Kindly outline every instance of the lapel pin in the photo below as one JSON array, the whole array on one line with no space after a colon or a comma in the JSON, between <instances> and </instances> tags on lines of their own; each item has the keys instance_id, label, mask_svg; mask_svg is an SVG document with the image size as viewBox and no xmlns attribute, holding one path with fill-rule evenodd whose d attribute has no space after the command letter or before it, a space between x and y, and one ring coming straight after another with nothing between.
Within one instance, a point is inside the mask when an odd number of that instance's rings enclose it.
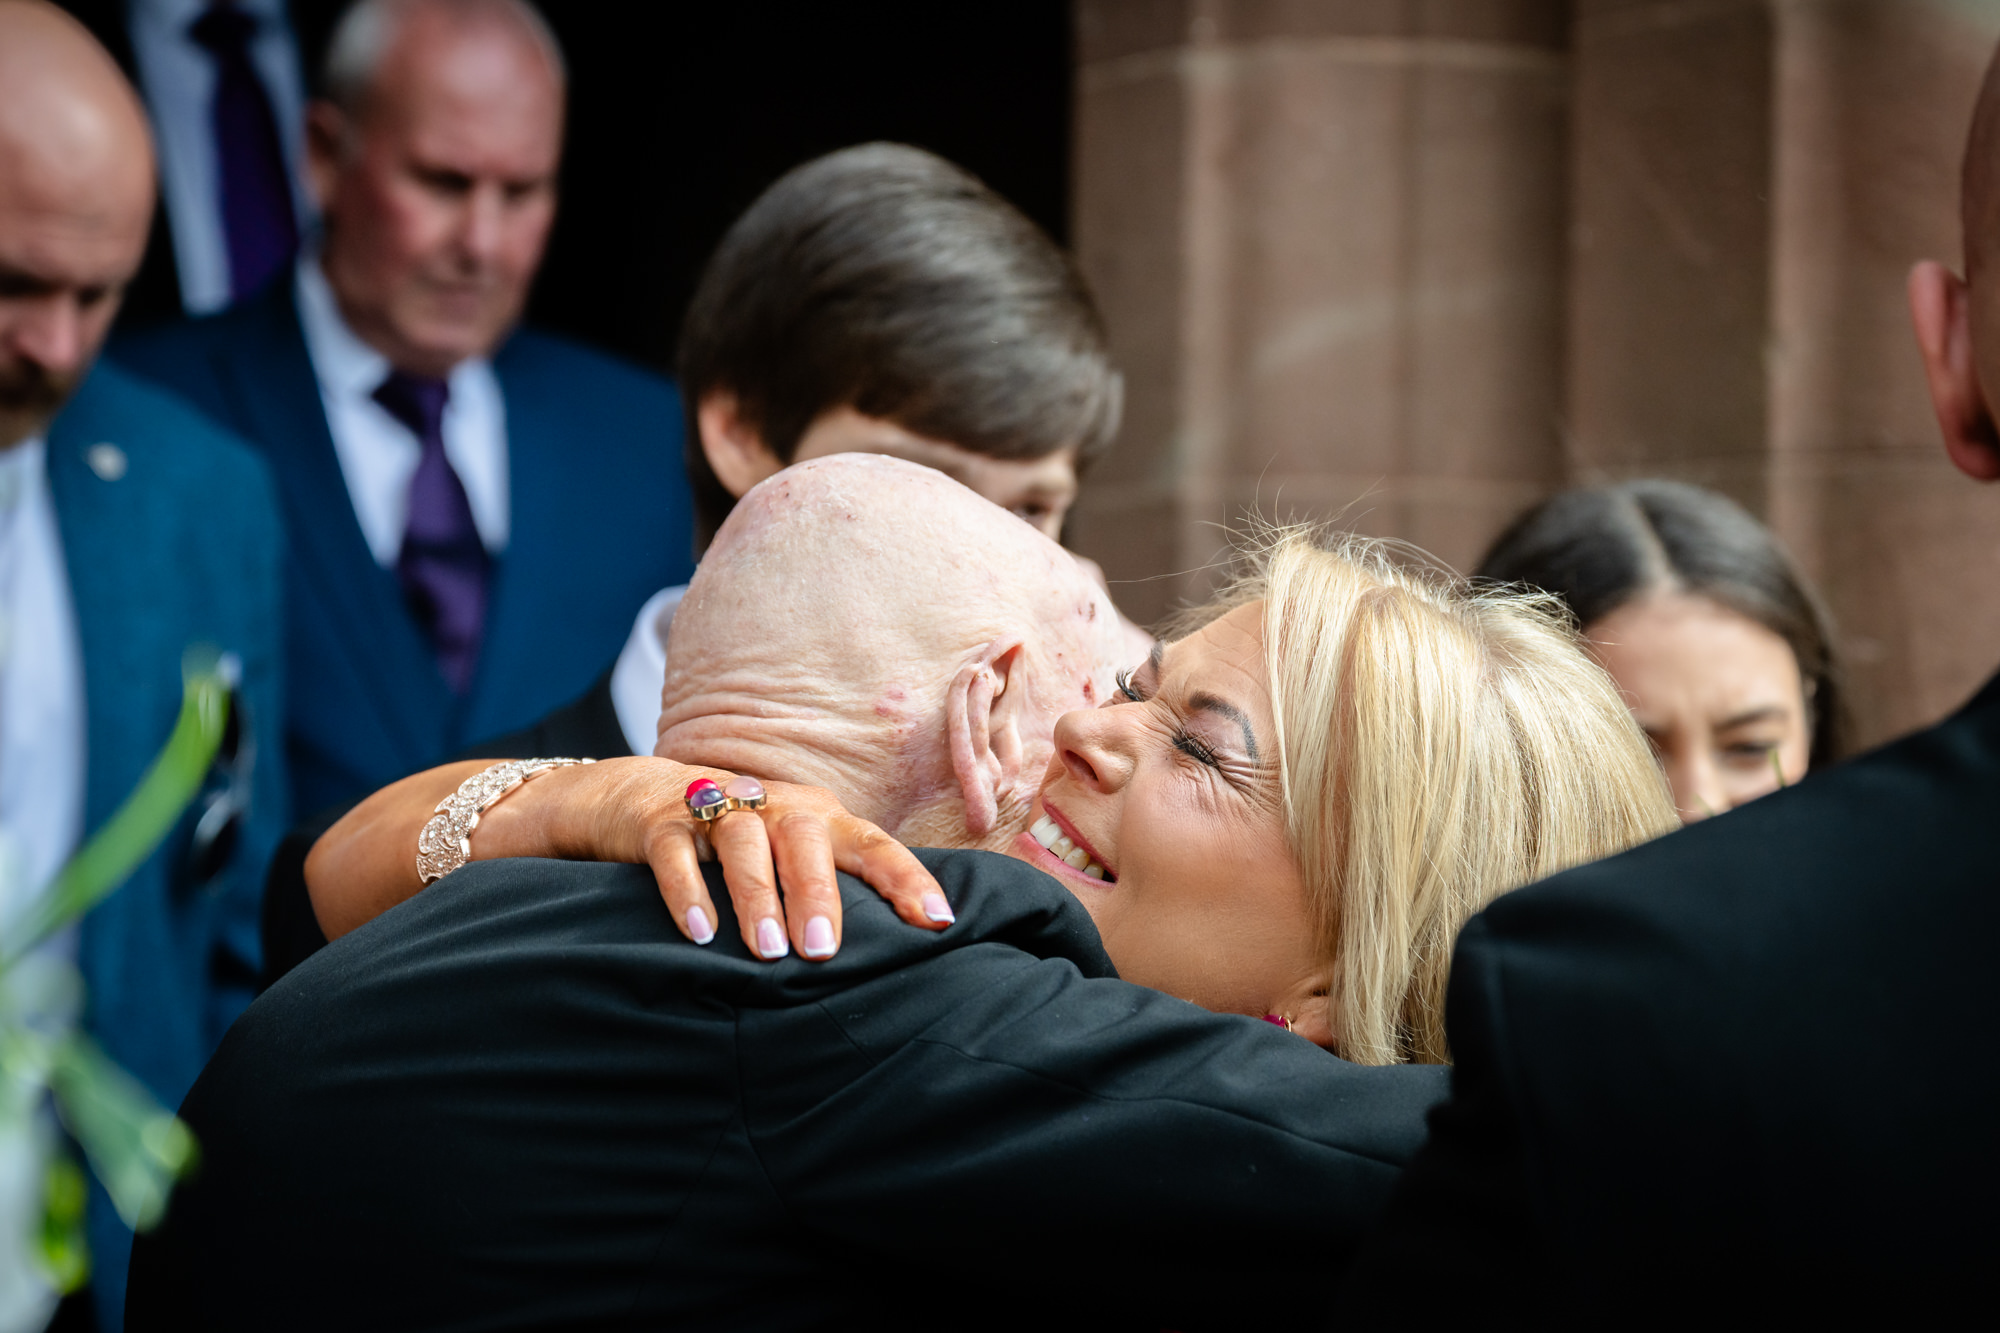
<instances>
[{"instance_id":1,"label":"lapel pin","mask_svg":"<svg viewBox=\"0 0 2000 1333\"><path fill-rule=\"evenodd\" d=\"M128 470L128 459L126 453L114 443L104 442L91 446L86 452L86 462L95 474L106 482L114 482L122 478Z\"/></svg>"}]
</instances>

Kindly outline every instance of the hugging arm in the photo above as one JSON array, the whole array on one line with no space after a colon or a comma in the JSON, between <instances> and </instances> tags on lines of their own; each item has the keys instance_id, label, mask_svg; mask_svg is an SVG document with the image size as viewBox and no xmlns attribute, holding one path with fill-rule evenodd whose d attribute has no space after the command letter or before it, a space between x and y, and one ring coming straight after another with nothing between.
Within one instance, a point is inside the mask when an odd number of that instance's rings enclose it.
<instances>
[{"instance_id":1,"label":"hugging arm","mask_svg":"<svg viewBox=\"0 0 2000 1333\"><path fill-rule=\"evenodd\" d=\"M726 784L732 774L651 757L628 757L543 772L487 809L468 838L473 860L526 857L641 863L651 866L678 929L698 943L707 943L718 917L700 871L699 861L719 858L746 946L766 957L783 951L760 947L759 928L768 920L806 957L823 958L837 948L843 922L835 868L870 883L911 925L941 928L937 906L944 901L934 880L908 850L873 825L848 814L830 791L770 781L766 806L754 815L737 811L705 825L688 813L683 798L689 783L704 777ZM474 760L434 767L380 790L352 809L320 838L305 861L305 877L315 916L328 940L338 937L421 891L415 864L417 837L440 801L494 761Z\"/></svg>"}]
</instances>

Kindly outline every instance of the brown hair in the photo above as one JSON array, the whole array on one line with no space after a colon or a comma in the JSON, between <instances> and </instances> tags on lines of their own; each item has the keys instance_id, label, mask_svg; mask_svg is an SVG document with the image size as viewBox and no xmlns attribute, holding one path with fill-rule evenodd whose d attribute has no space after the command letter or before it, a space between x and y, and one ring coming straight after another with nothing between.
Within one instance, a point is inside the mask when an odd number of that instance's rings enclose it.
<instances>
[{"instance_id":1,"label":"brown hair","mask_svg":"<svg viewBox=\"0 0 2000 1333\"><path fill-rule=\"evenodd\" d=\"M1674 589L1705 597L1765 627L1790 645L1803 679L1811 730L1810 765L1819 766L1841 757L1845 740L1843 685L1828 616L1816 595L1769 529L1728 497L1692 485L1664 480L1640 480L1561 492L1523 515L1498 539L1477 568L1476 577L1542 588L1559 596L1585 630L1630 601L1655 590Z\"/></svg>"},{"instance_id":2,"label":"brown hair","mask_svg":"<svg viewBox=\"0 0 2000 1333\"><path fill-rule=\"evenodd\" d=\"M696 505L698 546L705 547L734 503L702 451L696 412L703 395L719 388L735 394L739 411L780 461L789 462L814 418L842 405L991 458L1026 460L1077 446L1080 467L1108 445L1121 415L1122 380L1110 361L1101 319L1072 261L1028 219L968 172L928 152L899 144L875 143L839 150L793 169L766 190L732 226L703 272L681 332L678 371L687 419L686 466Z\"/></svg>"}]
</instances>

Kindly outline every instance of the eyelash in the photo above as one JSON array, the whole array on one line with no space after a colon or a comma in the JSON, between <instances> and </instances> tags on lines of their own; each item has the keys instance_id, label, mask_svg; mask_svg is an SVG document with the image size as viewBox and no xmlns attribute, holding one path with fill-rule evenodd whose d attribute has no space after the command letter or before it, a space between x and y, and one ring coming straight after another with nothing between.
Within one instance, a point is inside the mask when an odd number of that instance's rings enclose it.
<instances>
[{"instance_id":1,"label":"eyelash","mask_svg":"<svg viewBox=\"0 0 2000 1333\"><path fill-rule=\"evenodd\" d=\"M1177 749L1196 761L1220 769L1220 763L1214 752L1197 738L1184 730L1177 730L1173 738L1173 743ZM1145 702L1131 687L1131 670L1121 670L1114 675L1117 691L1129 702Z\"/></svg>"}]
</instances>

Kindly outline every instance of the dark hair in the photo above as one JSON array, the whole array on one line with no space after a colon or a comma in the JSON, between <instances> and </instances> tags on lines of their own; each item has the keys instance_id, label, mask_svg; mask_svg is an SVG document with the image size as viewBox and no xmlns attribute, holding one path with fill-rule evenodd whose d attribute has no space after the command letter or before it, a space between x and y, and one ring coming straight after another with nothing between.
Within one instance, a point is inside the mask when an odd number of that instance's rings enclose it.
<instances>
[{"instance_id":1,"label":"dark hair","mask_svg":"<svg viewBox=\"0 0 2000 1333\"><path fill-rule=\"evenodd\" d=\"M681 330L678 369L687 417L686 466L696 505L698 542L704 548L734 504L702 451L696 414L702 395L720 388L736 395L738 409L779 459L789 463L805 431L821 413L844 406L990 457L1024 461L1077 445L1080 467L1108 445L1121 415L1122 380L1110 362L1100 315L1072 261L1034 224L970 173L926 151L898 144L872 143L833 152L793 169L768 188L730 228L704 271Z\"/></svg>"},{"instance_id":2,"label":"dark hair","mask_svg":"<svg viewBox=\"0 0 2000 1333\"><path fill-rule=\"evenodd\" d=\"M1649 590L1672 588L1703 596L1762 625L1786 641L1799 664L1806 691L1811 729L1810 765L1817 766L1841 757L1845 734L1842 682L1828 616L1815 594L1768 528L1729 498L1695 486L1663 480L1642 480L1561 492L1524 514L1498 539L1477 567L1476 578L1535 586L1561 596L1584 630Z\"/></svg>"}]
</instances>

